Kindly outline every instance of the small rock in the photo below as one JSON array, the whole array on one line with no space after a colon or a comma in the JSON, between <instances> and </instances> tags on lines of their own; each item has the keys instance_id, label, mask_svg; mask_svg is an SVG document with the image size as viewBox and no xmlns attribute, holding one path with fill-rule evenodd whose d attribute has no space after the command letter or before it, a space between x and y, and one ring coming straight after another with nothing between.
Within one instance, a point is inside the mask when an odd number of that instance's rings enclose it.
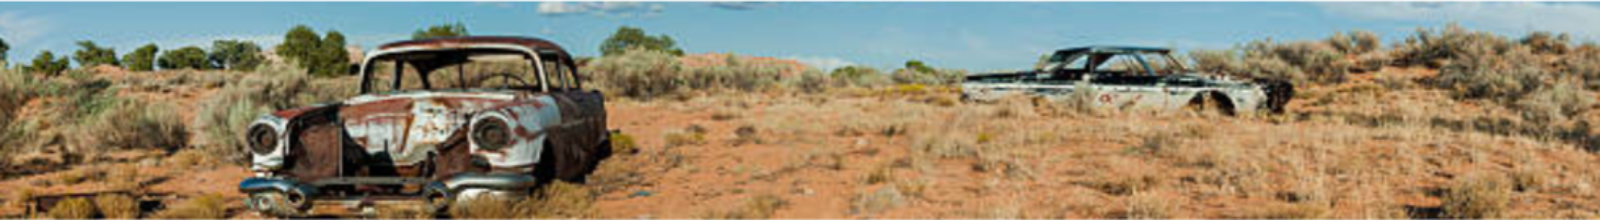
<instances>
[{"instance_id":1,"label":"small rock","mask_svg":"<svg viewBox=\"0 0 1600 220\"><path fill-rule=\"evenodd\" d=\"M629 198L644 197L648 197L652 195L653 194L649 191L645 190L639 190L629 195Z\"/></svg>"}]
</instances>

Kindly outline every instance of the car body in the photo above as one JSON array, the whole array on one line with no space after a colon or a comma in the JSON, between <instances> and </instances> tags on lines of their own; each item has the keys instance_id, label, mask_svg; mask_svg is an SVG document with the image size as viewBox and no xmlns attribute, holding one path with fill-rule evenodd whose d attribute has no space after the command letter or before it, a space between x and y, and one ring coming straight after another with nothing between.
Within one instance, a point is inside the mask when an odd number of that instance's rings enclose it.
<instances>
[{"instance_id":1,"label":"car body","mask_svg":"<svg viewBox=\"0 0 1600 220\"><path fill-rule=\"evenodd\" d=\"M331 203L351 210L367 208L375 201L420 201L440 211L462 200L482 196L514 196L552 179L580 181L609 150L603 96L597 91L584 89L573 58L556 44L538 38L514 37L459 37L404 41L386 44L367 54L360 67L360 93L341 102L277 111L260 117L245 130L254 176L240 183L240 190L249 195L248 207L266 214L285 217L315 215L311 206Z\"/></svg>"},{"instance_id":2,"label":"car body","mask_svg":"<svg viewBox=\"0 0 1600 220\"><path fill-rule=\"evenodd\" d=\"M1145 109L1159 111L1167 111L1187 108L1214 109L1226 114L1260 111L1280 113L1293 93L1293 87L1286 81L1266 79L1246 81L1210 74L1190 72L1182 62L1170 56L1171 50L1163 48L1108 46L1091 46L1056 50L1038 69L1018 72L974 75L966 77L962 84L963 98L967 100L990 101L1009 95L1034 95L1057 99L1069 97L1076 91L1087 91L1093 105L1121 109Z\"/></svg>"}]
</instances>

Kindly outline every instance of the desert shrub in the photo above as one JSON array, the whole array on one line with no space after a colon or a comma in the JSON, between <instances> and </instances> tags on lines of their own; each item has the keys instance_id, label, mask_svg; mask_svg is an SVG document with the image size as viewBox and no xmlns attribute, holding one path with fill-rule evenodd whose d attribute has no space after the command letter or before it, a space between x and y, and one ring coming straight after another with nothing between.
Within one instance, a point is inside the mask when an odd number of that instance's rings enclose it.
<instances>
[{"instance_id":1,"label":"desert shrub","mask_svg":"<svg viewBox=\"0 0 1600 220\"><path fill-rule=\"evenodd\" d=\"M937 69L926 65L924 62L916 60L906 61L905 67L896 70L889 75L893 82L899 84L944 85L960 84L966 74L965 70Z\"/></svg>"},{"instance_id":2,"label":"desert shrub","mask_svg":"<svg viewBox=\"0 0 1600 220\"><path fill-rule=\"evenodd\" d=\"M702 131L696 131L691 129L689 130L677 130L665 132L663 138L666 143L666 147L670 147L694 145L706 144L706 134Z\"/></svg>"},{"instance_id":3,"label":"desert shrub","mask_svg":"<svg viewBox=\"0 0 1600 220\"><path fill-rule=\"evenodd\" d=\"M277 109L285 109L307 105L296 100L316 99L307 97L325 96L319 92L308 92L308 77L300 73L299 69L283 65L269 65L258 71L250 73L238 82L230 84L201 101L199 112L191 123L199 130L195 145L216 158L226 161L238 161L245 158L245 145L242 135L248 124L261 115Z\"/></svg>"},{"instance_id":4,"label":"desert shrub","mask_svg":"<svg viewBox=\"0 0 1600 220\"><path fill-rule=\"evenodd\" d=\"M70 198L58 202L47 211L46 216L56 219L87 219L95 216L95 206L88 198Z\"/></svg>"},{"instance_id":5,"label":"desert shrub","mask_svg":"<svg viewBox=\"0 0 1600 220\"><path fill-rule=\"evenodd\" d=\"M1126 199L1124 204L1125 210L1123 217L1131 219L1164 219L1173 217L1174 207L1170 204L1171 200L1152 193L1135 193Z\"/></svg>"},{"instance_id":6,"label":"desert shrub","mask_svg":"<svg viewBox=\"0 0 1600 220\"><path fill-rule=\"evenodd\" d=\"M1512 106L1521 111L1523 117L1537 123L1566 121L1571 116L1577 115L1592 108L1595 103L1595 95L1591 92L1586 90L1576 82L1568 79L1548 86L1543 86L1521 98L1516 98Z\"/></svg>"},{"instance_id":7,"label":"desert shrub","mask_svg":"<svg viewBox=\"0 0 1600 220\"><path fill-rule=\"evenodd\" d=\"M1273 43L1270 39L1265 41L1254 41L1247 44L1243 48L1245 60L1271 60L1275 59L1295 68L1304 75L1279 74L1287 75L1285 79L1289 79L1298 82L1315 82L1322 83L1341 82L1349 71L1352 64L1349 60L1345 58L1345 54L1323 42L1301 41L1282 43ZM1255 62L1246 62L1247 65L1255 64L1260 65L1276 65L1271 63L1260 63L1269 61L1257 61Z\"/></svg>"},{"instance_id":8,"label":"desert shrub","mask_svg":"<svg viewBox=\"0 0 1600 220\"><path fill-rule=\"evenodd\" d=\"M587 72L594 75L595 85L609 94L617 94L629 97L648 99L688 89L684 87L688 79L681 74L683 67L673 55L664 52L644 50L630 50L624 53L600 58Z\"/></svg>"},{"instance_id":9,"label":"desert shrub","mask_svg":"<svg viewBox=\"0 0 1600 220\"><path fill-rule=\"evenodd\" d=\"M1377 35L1370 31L1358 30L1347 32L1337 32L1326 40L1326 43L1332 46L1343 54L1363 54L1375 51L1380 47L1381 42Z\"/></svg>"},{"instance_id":10,"label":"desert shrub","mask_svg":"<svg viewBox=\"0 0 1600 220\"><path fill-rule=\"evenodd\" d=\"M830 73L829 77L842 86L861 87L871 87L886 84L890 81L888 75L880 73L877 69L871 67L861 66L847 66L835 69Z\"/></svg>"},{"instance_id":11,"label":"desert shrub","mask_svg":"<svg viewBox=\"0 0 1600 220\"><path fill-rule=\"evenodd\" d=\"M1403 65L1422 65L1435 68L1443 66L1445 61L1455 59L1462 56L1470 56L1483 50L1504 51L1513 46L1508 40L1492 33L1480 31L1469 31L1456 24L1449 24L1441 30L1435 31L1419 27L1414 35L1408 37L1404 43L1395 46L1396 63Z\"/></svg>"},{"instance_id":12,"label":"desert shrub","mask_svg":"<svg viewBox=\"0 0 1600 220\"><path fill-rule=\"evenodd\" d=\"M648 100L667 96L686 95L693 91L722 91L757 92L778 89L794 89L805 92L816 92L828 87L831 82L819 72L814 70L794 71L787 65L732 55L722 55L721 60L703 60L715 64L694 66L686 65L676 56L665 52L635 49L624 53L600 58L583 71L593 75L592 80L593 85L608 94ZM707 55L714 58L719 55Z\"/></svg>"},{"instance_id":13,"label":"desert shrub","mask_svg":"<svg viewBox=\"0 0 1600 220\"><path fill-rule=\"evenodd\" d=\"M177 108L174 104L154 103L147 103L131 99L120 99L100 113L89 117L76 126L74 130L81 138L75 140L83 141L77 145L86 146L96 146L117 149L151 148L162 149L175 149L186 146L189 134L184 123L179 119L175 112Z\"/></svg>"},{"instance_id":14,"label":"desert shrub","mask_svg":"<svg viewBox=\"0 0 1600 220\"><path fill-rule=\"evenodd\" d=\"M712 213L708 215L702 218L717 219L765 219L772 218L774 213L786 203L782 199L774 195L768 194L761 194L748 198L738 205L730 207L733 209Z\"/></svg>"},{"instance_id":15,"label":"desert shrub","mask_svg":"<svg viewBox=\"0 0 1600 220\"><path fill-rule=\"evenodd\" d=\"M95 208L102 217L109 219L130 219L137 218L140 213L137 201L133 197L122 194L104 194L95 197L94 202Z\"/></svg>"},{"instance_id":16,"label":"desert shrub","mask_svg":"<svg viewBox=\"0 0 1600 220\"><path fill-rule=\"evenodd\" d=\"M160 48L154 44L146 44L123 56L122 63L127 70L132 71L152 71L155 67L155 62Z\"/></svg>"},{"instance_id":17,"label":"desert shrub","mask_svg":"<svg viewBox=\"0 0 1600 220\"><path fill-rule=\"evenodd\" d=\"M205 194L170 205L165 209L154 214L154 218L177 219L219 219L227 217L226 200L219 194Z\"/></svg>"},{"instance_id":18,"label":"desert shrub","mask_svg":"<svg viewBox=\"0 0 1600 220\"><path fill-rule=\"evenodd\" d=\"M1531 48L1534 53L1543 54L1565 54L1569 49L1568 45L1570 41L1570 36L1565 33L1555 34L1545 31L1534 31L1520 40L1521 44Z\"/></svg>"},{"instance_id":19,"label":"desert shrub","mask_svg":"<svg viewBox=\"0 0 1600 220\"><path fill-rule=\"evenodd\" d=\"M1560 57L1558 65L1562 67L1564 71L1582 79L1586 83L1582 85L1587 89L1591 90L1600 89L1600 49L1576 49Z\"/></svg>"},{"instance_id":20,"label":"desert shrub","mask_svg":"<svg viewBox=\"0 0 1600 220\"><path fill-rule=\"evenodd\" d=\"M24 143L29 130L25 129L18 123L23 121L17 118L17 111L23 108L30 100L45 95L43 90L49 86L50 82L37 79L25 72L12 69L0 69L0 146L18 146ZM4 156L7 152L16 150L16 147L7 147L0 150L0 156ZM0 160L0 167L4 166L6 160Z\"/></svg>"},{"instance_id":21,"label":"desert shrub","mask_svg":"<svg viewBox=\"0 0 1600 220\"><path fill-rule=\"evenodd\" d=\"M1456 180L1446 189L1445 195L1441 199L1443 203L1441 207L1443 216L1449 218L1495 218L1502 217L1509 208L1511 192L1511 187L1503 177L1497 174L1489 173L1473 173Z\"/></svg>"},{"instance_id":22,"label":"desert shrub","mask_svg":"<svg viewBox=\"0 0 1600 220\"><path fill-rule=\"evenodd\" d=\"M905 202L904 196L894 187L882 187L877 190L867 193L857 195L851 207L852 213L857 213L874 214L900 207Z\"/></svg>"},{"instance_id":23,"label":"desert shrub","mask_svg":"<svg viewBox=\"0 0 1600 220\"><path fill-rule=\"evenodd\" d=\"M1464 52L1453 52L1451 61L1439 70L1439 74L1435 80L1436 86L1449 90L1458 98L1481 98L1505 101L1517 99L1528 93L1538 89L1552 76L1544 66L1542 61L1528 50L1520 47L1503 49L1495 48L1491 45L1469 44L1462 48L1455 49Z\"/></svg>"}]
</instances>

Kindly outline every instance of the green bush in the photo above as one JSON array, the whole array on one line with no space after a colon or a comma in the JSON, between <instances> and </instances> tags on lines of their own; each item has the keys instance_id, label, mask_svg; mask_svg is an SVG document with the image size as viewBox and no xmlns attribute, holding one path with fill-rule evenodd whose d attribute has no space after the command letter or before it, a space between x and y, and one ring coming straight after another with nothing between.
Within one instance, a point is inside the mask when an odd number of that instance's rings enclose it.
<instances>
[{"instance_id":1,"label":"green bush","mask_svg":"<svg viewBox=\"0 0 1600 220\"><path fill-rule=\"evenodd\" d=\"M93 67L99 65L109 65L116 66L120 65L117 59L115 50L112 48L106 48L100 47L91 41L80 41L76 44L81 48L75 52L74 51L73 60L79 63L80 67L85 68Z\"/></svg>"},{"instance_id":2,"label":"green bush","mask_svg":"<svg viewBox=\"0 0 1600 220\"><path fill-rule=\"evenodd\" d=\"M603 56L609 56L620 55L636 49L650 51L656 51L668 54L680 56L684 54L683 50L677 47L674 40L670 36L664 35L651 36L647 35L645 31L636 27L626 26L622 26L614 33L603 42L600 48Z\"/></svg>"},{"instance_id":3,"label":"green bush","mask_svg":"<svg viewBox=\"0 0 1600 220\"><path fill-rule=\"evenodd\" d=\"M936 69L928 66L923 62L918 60L911 60L906 62L904 67L893 72L890 76L893 81L898 84L944 85L950 85L959 84L966 74L965 70Z\"/></svg>"},{"instance_id":4,"label":"green bush","mask_svg":"<svg viewBox=\"0 0 1600 220\"><path fill-rule=\"evenodd\" d=\"M68 68L69 63L68 58L64 56L57 59L50 51L46 50L37 55L35 59L32 61L31 65L24 68L29 72L48 75L51 76L58 76Z\"/></svg>"},{"instance_id":5,"label":"green bush","mask_svg":"<svg viewBox=\"0 0 1600 220\"><path fill-rule=\"evenodd\" d=\"M0 37L0 68L4 68L7 61L8 56L7 55L9 51L10 47L10 45L5 41L3 37Z\"/></svg>"},{"instance_id":6,"label":"green bush","mask_svg":"<svg viewBox=\"0 0 1600 220\"><path fill-rule=\"evenodd\" d=\"M130 71L152 71L155 67L156 56L160 49L154 44L146 44L125 55L122 60L124 67Z\"/></svg>"},{"instance_id":7,"label":"green bush","mask_svg":"<svg viewBox=\"0 0 1600 220\"><path fill-rule=\"evenodd\" d=\"M422 39L446 37L453 37L466 36L470 35L465 25L461 23L456 23L452 24L445 24L429 26L429 27L415 31L412 36L412 39Z\"/></svg>"},{"instance_id":8,"label":"green bush","mask_svg":"<svg viewBox=\"0 0 1600 220\"><path fill-rule=\"evenodd\" d=\"M260 54L261 50L260 46L254 43L246 41L230 40L218 40L213 42L212 52L206 57L210 66L222 69L249 71L253 70L265 62L265 57Z\"/></svg>"},{"instance_id":9,"label":"green bush","mask_svg":"<svg viewBox=\"0 0 1600 220\"><path fill-rule=\"evenodd\" d=\"M168 51L160 56L157 65L163 69L190 69L203 70L212 68L207 61L207 53L201 48L194 46L190 46Z\"/></svg>"},{"instance_id":10,"label":"green bush","mask_svg":"<svg viewBox=\"0 0 1600 220\"><path fill-rule=\"evenodd\" d=\"M863 66L848 66L834 69L830 74L830 78L841 86L864 87L873 87L888 84L891 80L887 74L882 74L875 68Z\"/></svg>"}]
</instances>

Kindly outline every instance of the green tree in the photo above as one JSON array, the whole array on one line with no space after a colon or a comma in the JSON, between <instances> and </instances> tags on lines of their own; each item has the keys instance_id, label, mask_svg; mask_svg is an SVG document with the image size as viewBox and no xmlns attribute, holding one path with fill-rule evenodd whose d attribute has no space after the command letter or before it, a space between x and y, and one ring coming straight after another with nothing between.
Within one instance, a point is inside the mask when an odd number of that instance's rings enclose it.
<instances>
[{"instance_id":1,"label":"green tree","mask_svg":"<svg viewBox=\"0 0 1600 220\"><path fill-rule=\"evenodd\" d=\"M304 25L297 25L289 30L285 35L283 42L277 46L276 53L284 59L299 62L302 67L308 66L311 55L314 54L321 42L321 40L317 33L310 28Z\"/></svg>"},{"instance_id":2,"label":"green tree","mask_svg":"<svg viewBox=\"0 0 1600 220\"><path fill-rule=\"evenodd\" d=\"M7 43L3 38L0 38L0 68L3 68L5 66L7 59L7 54L10 48L10 47Z\"/></svg>"},{"instance_id":3,"label":"green tree","mask_svg":"<svg viewBox=\"0 0 1600 220\"><path fill-rule=\"evenodd\" d=\"M207 62L207 53L201 48L194 46L189 46L166 52L162 54L159 59L158 65L163 69L211 69Z\"/></svg>"},{"instance_id":4,"label":"green tree","mask_svg":"<svg viewBox=\"0 0 1600 220\"><path fill-rule=\"evenodd\" d=\"M329 30L325 37L318 37L315 31L304 25L296 25L285 36L284 42L276 47L279 56L296 63L301 67L307 69L311 75L327 76L344 74L349 71L349 54L345 49L345 37L337 31Z\"/></svg>"},{"instance_id":5,"label":"green tree","mask_svg":"<svg viewBox=\"0 0 1600 220\"><path fill-rule=\"evenodd\" d=\"M122 60L124 67L125 68L131 71L150 71L154 70L154 65L159 48L154 44L146 44L125 55Z\"/></svg>"},{"instance_id":6,"label":"green tree","mask_svg":"<svg viewBox=\"0 0 1600 220\"><path fill-rule=\"evenodd\" d=\"M72 59L77 62L78 62L80 67L85 68L93 67L102 64L115 66L119 64L117 59L115 50L113 48L105 47L101 47L91 41L80 41L76 43L80 48L78 51L74 52Z\"/></svg>"},{"instance_id":7,"label":"green tree","mask_svg":"<svg viewBox=\"0 0 1600 220\"><path fill-rule=\"evenodd\" d=\"M334 76L347 74L350 66L349 54L345 47L345 38L340 32L329 30L320 45L320 49L315 55L315 68L310 68L311 74L319 76Z\"/></svg>"},{"instance_id":8,"label":"green tree","mask_svg":"<svg viewBox=\"0 0 1600 220\"><path fill-rule=\"evenodd\" d=\"M918 60L908 60L904 65L904 69L924 73L933 73L936 71L934 68L930 67L922 61Z\"/></svg>"},{"instance_id":9,"label":"green tree","mask_svg":"<svg viewBox=\"0 0 1600 220\"><path fill-rule=\"evenodd\" d=\"M603 56L609 56L621 54L630 48L640 48L645 50L662 51L681 56L684 52L675 45L675 41L669 36L664 35L650 36L645 33L645 31L639 28L627 26L622 26L612 35L605 40L600 48Z\"/></svg>"},{"instance_id":10,"label":"green tree","mask_svg":"<svg viewBox=\"0 0 1600 220\"><path fill-rule=\"evenodd\" d=\"M458 22L453 24L444 24L431 26L424 29L418 30L413 33L412 39L423 39L447 37L457 37L470 35L464 24Z\"/></svg>"},{"instance_id":11,"label":"green tree","mask_svg":"<svg viewBox=\"0 0 1600 220\"><path fill-rule=\"evenodd\" d=\"M69 64L68 57L64 56L58 58L51 52L47 50L42 52L32 61L32 65L24 68L29 72L45 74L50 76L54 76L58 75L67 69Z\"/></svg>"},{"instance_id":12,"label":"green tree","mask_svg":"<svg viewBox=\"0 0 1600 220\"><path fill-rule=\"evenodd\" d=\"M230 40L218 40L213 42L212 52L207 56L211 66L228 70L237 70L250 71L255 69L262 64L265 59L261 54L261 47L254 43L246 41Z\"/></svg>"}]
</instances>

